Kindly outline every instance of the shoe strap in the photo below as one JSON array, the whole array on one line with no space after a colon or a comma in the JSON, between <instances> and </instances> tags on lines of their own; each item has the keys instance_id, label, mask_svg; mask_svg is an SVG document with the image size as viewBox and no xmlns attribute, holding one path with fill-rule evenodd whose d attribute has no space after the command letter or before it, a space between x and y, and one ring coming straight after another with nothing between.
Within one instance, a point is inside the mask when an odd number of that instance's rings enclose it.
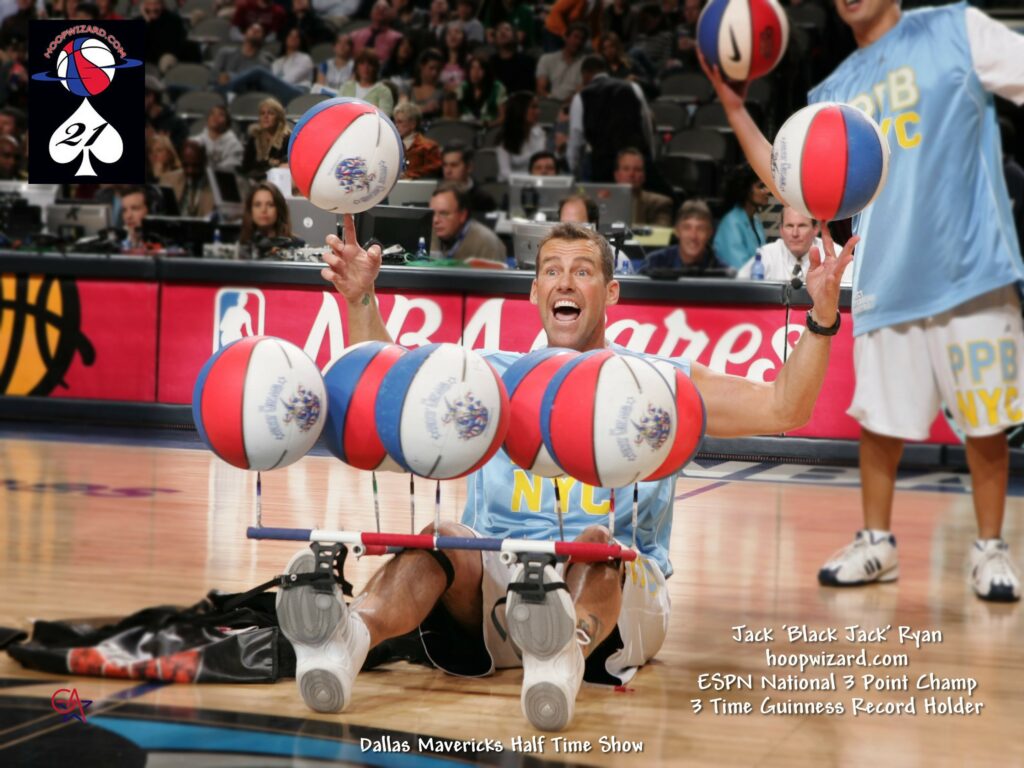
<instances>
[{"instance_id":1,"label":"shoe strap","mask_svg":"<svg viewBox=\"0 0 1024 768\"><path fill-rule=\"evenodd\" d=\"M498 608L507 603L507 595L498 599L494 604L491 611L491 620L502 641L506 640L508 636L508 632L501 624L497 616ZM537 590L539 586L528 584L513 583L508 585L508 591L513 592L524 593L524 600L527 592ZM560 589L569 591L567 585L563 582L556 582L539 585L544 594Z\"/></svg>"}]
</instances>

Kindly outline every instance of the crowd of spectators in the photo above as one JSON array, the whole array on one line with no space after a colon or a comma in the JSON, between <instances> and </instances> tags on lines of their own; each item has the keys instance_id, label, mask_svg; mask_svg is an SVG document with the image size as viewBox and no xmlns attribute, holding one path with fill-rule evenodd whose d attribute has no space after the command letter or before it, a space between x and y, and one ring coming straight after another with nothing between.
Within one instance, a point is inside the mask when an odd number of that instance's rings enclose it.
<instances>
[{"instance_id":1,"label":"crowd of spectators","mask_svg":"<svg viewBox=\"0 0 1024 768\"><path fill-rule=\"evenodd\" d=\"M459 188L460 195L441 195L446 206L476 222L507 204L507 181L515 174L572 175L576 181L628 184L632 191L632 229L659 228L671 242L652 256L656 268L714 266L747 274L754 252L768 244L767 231L784 225L763 184L737 162L742 156L723 123L706 119L715 106L697 61L695 36L702 0L558 0L548 3L502 0L106 0L94 3L71 0L0 0L0 179L25 178L27 161L26 41L29 21L36 18L103 19L142 18L145 28L146 182L171 189L181 216L218 216L203 168L237 173L250 195L271 171L286 166L288 141L297 116L318 97L349 96L367 100L392 117L406 147L406 179L437 179ZM836 22L831 0L784 0L793 34L784 62L749 96L751 109L769 133L803 102L803 93L853 47L847 30ZM473 127L472 138L453 142L444 128L455 122ZM1018 196L1024 195L1019 168L1008 152L1007 174ZM81 200L111 192L85 184L65 191ZM117 222L128 229L122 189L113 189ZM693 134L717 133L713 149L687 143ZM204 67L206 80L179 76L188 65ZM247 201L247 231L259 228ZM573 212L595 201L582 199L568 205ZM211 97L197 113L195 93ZM158 207L160 195L148 194L148 207ZM248 98L249 112L238 108Z\"/></svg>"}]
</instances>

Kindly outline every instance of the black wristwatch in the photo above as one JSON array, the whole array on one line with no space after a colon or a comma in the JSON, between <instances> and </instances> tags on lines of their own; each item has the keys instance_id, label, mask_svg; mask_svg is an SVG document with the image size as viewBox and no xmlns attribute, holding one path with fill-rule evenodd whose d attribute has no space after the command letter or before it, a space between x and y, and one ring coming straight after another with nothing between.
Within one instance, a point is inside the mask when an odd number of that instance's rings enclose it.
<instances>
[{"instance_id":1,"label":"black wristwatch","mask_svg":"<svg viewBox=\"0 0 1024 768\"><path fill-rule=\"evenodd\" d=\"M840 328L841 320L840 314L837 310L835 322L831 327L824 327L815 322L812 316L812 312L808 310L806 318L806 326L807 330L818 335L827 336L833 336L837 334Z\"/></svg>"}]
</instances>

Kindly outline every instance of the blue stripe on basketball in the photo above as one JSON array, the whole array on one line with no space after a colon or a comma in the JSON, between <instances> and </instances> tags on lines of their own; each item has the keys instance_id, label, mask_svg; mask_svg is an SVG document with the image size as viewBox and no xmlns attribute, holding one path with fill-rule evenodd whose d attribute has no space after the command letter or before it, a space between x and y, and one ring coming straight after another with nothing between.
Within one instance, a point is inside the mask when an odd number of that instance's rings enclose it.
<instances>
[{"instance_id":1,"label":"blue stripe on basketball","mask_svg":"<svg viewBox=\"0 0 1024 768\"><path fill-rule=\"evenodd\" d=\"M847 105L838 105L845 125L847 152L847 164L846 185L839 209L834 218L839 220L848 218L863 208L875 193L882 173L883 157L878 135L860 110Z\"/></svg>"},{"instance_id":2,"label":"blue stripe on basketball","mask_svg":"<svg viewBox=\"0 0 1024 768\"><path fill-rule=\"evenodd\" d=\"M301 130L311 119L325 110L338 105L360 100L350 97L338 97L320 102L307 110L301 117L292 131L288 146L288 158L290 158L293 145Z\"/></svg>"},{"instance_id":3,"label":"blue stripe on basketball","mask_svg":"<svg viewBox=\"0 0 1024 768\"><path fill-rule=\"evenodd\" d=\"M352 394L368 365L386 345L382 342L373 342L350 352L330 367L324 374L324 381L328 399L327 419L325 423L324 434L326 444L330 452L342 461L348 463L348 459L344 448L344 434L347 416Z\"/></svg>"},{"instance_id":4,"label":"blue stripe on basketball","mask_svg":"<svg viewBox=\"0 0 1024 768\"><path fill-rule=\"evenodd\" d=\"M697 32L699 49L711 66L719 63L718 38L723 16L730 0L711 0L703 11L699 19Z\"/></svg>"},{"instance_id":5,"label":"blue stripe on basketball","mask_svg":"<svg viewBox=\"0 0 1024 768\"><path fill-rule=\"evenodd\" d=\"M382 380L375 404L375 419L382 444L389 455L401 466L408 471L412 471L405 458L401 438L401 421L406 397L413 380L426 360L441 344L434 343L419 348L404 355L395 363Z\"/></svg>"},{"instance_id":6,"label":"blue stripe on basketball","mask_svg":"<svg viewBox=\"0 0 1024 768\"><path fill-rule=\"evenodd\" d=\"M404 174L406 161L405 162L404 143L392 120L385 115L382 111L378 110L383 118L385 123L390 127L396 138L398 148L400 157L400 163L398 172L394 178L396 182Z\"/></svg>"},{"instance_id":7,"label":"blue stripe on basketball","mask_svg":"<svg viewBox=\"0 0 1024 768\"><path fill-rule=\"evenodd\" d=\"M525 377L542 362L555 355L566 352L565 348L549 347L526 354L507 369L501 377L509 397L511 398Z\"/></svg>"},{"instance_id":8,"label":"blue stripe on basketball","mask_svg":"<svg viewBox=\"0 0 1024 768\"><path fill-rule=\"evenodd\" d=\"M240 340L236 340L223 347L210 357L201 370L193 387L192 404L192 412L194 423L201 439L210 450L214 450L208 437L201 414L202 395L208 375L213 366L223 353L227 349Z\"/></svg>"},{"instance_id":9,"label":"blue stripe on basketball","mask_svg":"<svg viewBox=\"0 0 1024 768\"><path fill-rule=\"evenodd\" d=\"M555 399L562 384L570 372L577 366L587 360L596 353L600 353L605 350L592 350L581 354L564 365L555 373L546 389L540 405L541 425L541 437L548 452L557 465L561 465L555 450L551 436L551 414Z\"/></svg>"}]
</instances>

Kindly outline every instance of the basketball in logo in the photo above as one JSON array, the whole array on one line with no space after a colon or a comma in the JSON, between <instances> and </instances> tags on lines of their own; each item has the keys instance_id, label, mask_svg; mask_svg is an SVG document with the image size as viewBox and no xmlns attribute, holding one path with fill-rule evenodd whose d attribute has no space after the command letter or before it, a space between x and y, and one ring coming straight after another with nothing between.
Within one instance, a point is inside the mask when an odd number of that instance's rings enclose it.
<instances>
[{"instance_id":1,"label":"basketball in logo","mask_svg":"<svg viewBox=\"0 0 1024 768\"><path fill-rule=\"evenodd\" d=\"M115 59L111 49L101 40L95 37L75 38L65 45L58 57L57 75L64 87L76 96L85 97L95 96L103 92L111 83L114 75Z\"/></svg>"},{"instance_id":2,"label":"basketball in logo","mask_svg":"<svg viewBox=\"0 0 1024 768\"><path fill-rule=\"evenodd\" d=\"M93 347L80 331L80 303L77 287L73 280L47 276L1 275L0 280L0 394L45 396L61 385L77 353L84 365L93 365L95 354Z\"/></svg>"}]
</instances>

